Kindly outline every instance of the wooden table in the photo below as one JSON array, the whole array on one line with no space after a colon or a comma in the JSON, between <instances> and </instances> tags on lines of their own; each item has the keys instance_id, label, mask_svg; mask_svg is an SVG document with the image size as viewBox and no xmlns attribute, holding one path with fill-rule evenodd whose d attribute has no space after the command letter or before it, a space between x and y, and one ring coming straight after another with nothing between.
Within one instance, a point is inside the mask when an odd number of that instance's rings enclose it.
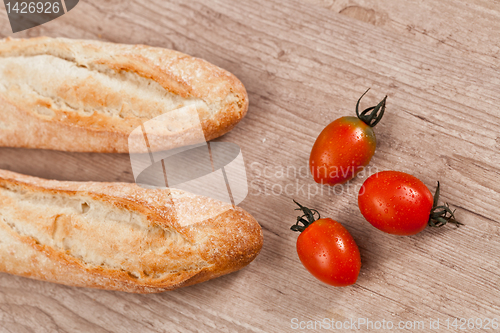
<instances>
[{"instance_id":1,"label":"wooden table","mask_svg":"<svg viewBox=\"0 0 500 333\"><path fill-rule=\"evenodd\" d=\"M375 326L391 320L395 331L400 323L409 331L442 332L458 318L500 319L500 217L500 2L496 0L370 0L265 0L243 1L219 0L161 1L82 0L74 10L54 21L15 35L22 38L43 35L95 39L125 43L141 43L175 49L207 60L234 73L246 85L251 103L247 117L231 132L218 140L237 143L243 150L251 191L241 206L255 216L264 229L265 244L259 257L248 267L236 273L184 289L151 296L66 287L0 273L0 332L289 332L313 319L347 321L368 318ZM371 90L362 103L369 107L388 94L387 113L375 130L379 145L368 172L390 169L408 172L418 177L434 192L437 180L441 180L443 201L450 202L465 227L427 230L413 237L394 237L378 231L365 221L358 210L355 190L368 175L356 178L343 192L328 193L328 188L316 185L306 171L308 156L314 140L325 125L340 116L353 115L356 99L370 86ZM295 251L296 234L288 230L296 215L292 197L345 224L360 246L363 267L356 286L336 289L316 281L302 266ZM0 168L37 176L66 180L133 181L128 155L83 154L3 148L0 152ZM12 35L3 7L0 11L0 36ZM430 328L430 321L440 319L440 329ZM410 329L422 321L425 329ZM359 325L359 331L374 331Z\"/></svg>"}]
</instances>

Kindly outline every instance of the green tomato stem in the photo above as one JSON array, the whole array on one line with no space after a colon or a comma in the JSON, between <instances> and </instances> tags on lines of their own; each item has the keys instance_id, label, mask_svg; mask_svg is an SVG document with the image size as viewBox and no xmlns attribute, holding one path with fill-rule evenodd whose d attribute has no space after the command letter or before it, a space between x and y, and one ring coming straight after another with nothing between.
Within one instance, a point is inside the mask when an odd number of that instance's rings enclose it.
<instances>
[{"instance_id":1,"label":"green tomato stem","mask_svg":"<svg viewBox=\"0 0 500 333\"><path fill-rule=\"evenodd\" d=\"M358 100L356 106L356 113L357 117L370 127L374 127L375 125L379 123L383 116L385 111L385 107L387 96L385 96L383 100L378 104L376 106L372 107L366 109L360 113L359 110L359 105L361 100L364 96L370 89L369 87L365 92Z\"/></svg>"},{"instance_id":2,"label":"green tomato stem","mask_svg":"<svg viewBox=\"0 0 500 333\"><path fill-rule=\"evenodd\" d=\"M297 220L295 224L291 226L291 230L299 232L303 232L306 228L317 220L320 219L320 213L316 210L314 209L310 209L301 205L297 202L294 199L293 201L300 207L294 210L300 210L305 214L297 217ZM317 214L318 218L315 218L314 214ZM303 225L299 225L300 222Z\"/></svg>"},{"instance_id":3,"label":"green tomato stem","mask_svg":"<svg viewBox=\"0 0 500 333\"><path fill-rule=\"evenodd\" d=\"M439 180L434 197L433 206L431 210L430 216L429 218L428 225L432 227L441 227L449 223L455 224L458 227L464 224L456 220L454 214L455 211L452 211L449 207L448 203L443 204L445 205L438 206L438 202L440 193L440 185Z\"/></svg>"}]
</instances>

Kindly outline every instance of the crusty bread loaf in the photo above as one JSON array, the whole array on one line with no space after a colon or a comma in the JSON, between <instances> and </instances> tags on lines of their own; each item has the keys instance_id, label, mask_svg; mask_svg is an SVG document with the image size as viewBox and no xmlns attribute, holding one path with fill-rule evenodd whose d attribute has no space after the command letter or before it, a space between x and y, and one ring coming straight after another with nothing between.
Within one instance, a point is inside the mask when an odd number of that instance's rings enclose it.
<instances>
[{"instance_id":1,"label":"crusty bread loaf","mask_svg":"<svg viewBox=\"0 0 500 333\"><path fill-rule=\"evenodd\" d=\"M262 231L258 223L244 210L215 200L172 189L145 189L133 184L120 183L66 182L45 180L0 170L0 271L32 278L81 287L90 287L140 293L160 292L201 282L242 268L256 257L262 246Z\"/></svg>"},{"instance_id":2,"label":"crusty bread loaf","mask_svg":"<svg viewBox=\"0 0 500 333\"><path fill-rule=\"evenodd\" d=\"M232 129L246 113L248 106L248 98L245 88L234 75L203 60L186 55L176 51L140 45L128 45L108 43L97 41L42 37L30 39L0 39L0 146L37 148L81 152L125 152L141 153L145 151L128 146L128 137L131 132L145 122L173 110L188 106L196 109L205 139L210 140L222 135ZM179 112L163 127L151 146L164 150L190 144L197 140L196 125L191 116Z\"/></svg>"}]
</instances>

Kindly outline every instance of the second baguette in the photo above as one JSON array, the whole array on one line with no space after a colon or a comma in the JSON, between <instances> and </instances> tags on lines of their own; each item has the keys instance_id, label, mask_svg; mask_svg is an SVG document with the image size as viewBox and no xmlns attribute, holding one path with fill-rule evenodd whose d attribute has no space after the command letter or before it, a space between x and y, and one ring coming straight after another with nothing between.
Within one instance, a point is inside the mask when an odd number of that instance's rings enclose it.
<instances>
[{"instance_id":1,"label":"second baguette","mask_svg":"<svg viewBox=\"0 0 500 333\"><path fill-rule=\"evenodd\" d=\"M46 281L81 287L89 287L138 293L149 293L160 292L194 284L238 270L252 261L262 248L262 231L258 223L244 210L215 200L172 189L145 189L133 184L118 183L66 182L45 180L0 170L0 271ZM171 199L172 193L176 199L174 205Z\"/></svg>"}]
</instances>

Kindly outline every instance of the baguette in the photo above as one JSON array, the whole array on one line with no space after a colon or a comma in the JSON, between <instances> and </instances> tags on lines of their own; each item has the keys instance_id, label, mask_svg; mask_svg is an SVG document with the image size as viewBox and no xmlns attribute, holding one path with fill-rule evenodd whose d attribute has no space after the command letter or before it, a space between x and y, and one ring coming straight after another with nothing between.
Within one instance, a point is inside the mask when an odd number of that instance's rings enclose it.
<instances>
[{"instance_id":1,"label":"baguette","mask_svg":"<svg viewBox=\"0 0 500 333\"><path fill-rule=\"evenodd\" d=\"M202 282L240 269L251 262L257 255L262 247L263 237L259 224L244 210L222 202L173 189L145 189L133 184L120 183L66 182L41 179L0 170L0 271L26 277L80 287L88 287L137 293L150 293L161 292Z\"/></svg>"},{"instance_id":2,"label":"baguette","mask_svg":"<svg viewBox=\"0 0 500 333\"><path fill-rule=\"evenodd\" d=\"M141 45L129 45L87 40L41 37L29 39L0 39L0 146L49 149L76 152L129 153L145 153L144 147L128 146L128 136L145 122L175 110L182 110L166 121L151 143L155 150L165 150L197 143L200 130L207 141L220 136L231 130L246 114L248 107L248 98L244 86L234 75L201 59L195 58L176 51ZM195 120L190 113L184 114L183 108L188 111L194 107L197 115Z\"/></svg>"}]
</instances>

